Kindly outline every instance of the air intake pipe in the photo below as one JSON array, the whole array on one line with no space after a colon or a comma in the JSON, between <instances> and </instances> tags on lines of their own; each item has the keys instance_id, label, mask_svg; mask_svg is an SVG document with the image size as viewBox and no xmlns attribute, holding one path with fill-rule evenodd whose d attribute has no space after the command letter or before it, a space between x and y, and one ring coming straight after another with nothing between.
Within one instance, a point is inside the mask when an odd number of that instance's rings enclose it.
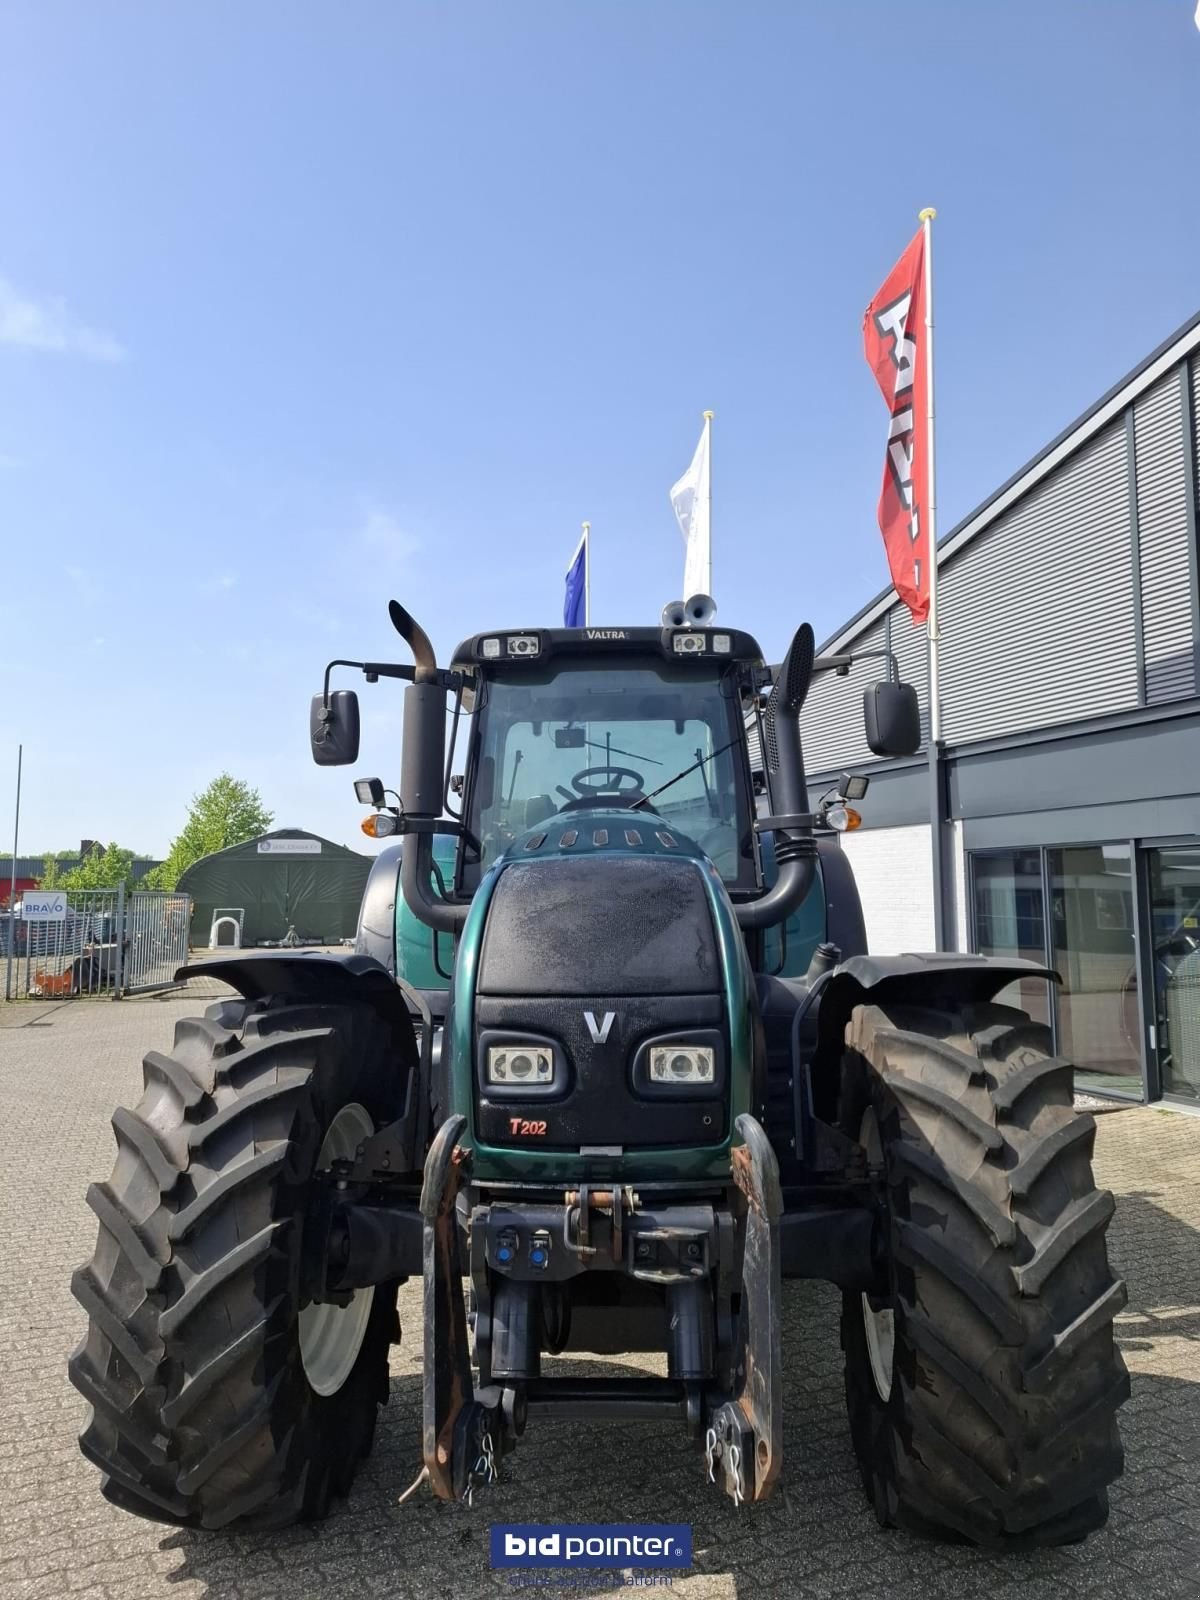
<instances>
[{"instance_id":1,"label":"air intake pipe","mask_svg":"<svg viewBox=\"0 0 1200 1600\"><path fill-rule=\"evenodd\" d=\"M436 821L443 812L446 706L446 680L438 670L434 650L426 633L409 613L393 599L388 610L394 627L412 650L416 669L413 683L405 689L400 788L401 809L406 822ZM433 832L414 829L406 833L399 880L406 904L418 920L437 931L458 934L464 926L470 905L454 903L433 892Z\"/></svg>"},{"instance_id":2,"label":"air intake pipe","mask_svg":"<svg viewBox=\"0 0 1200 1600\"><path fill-rule=\"evenodd\" d=\"M758 899L735 905L737 919L742 929L758 929L782 923L801 905L811 887L818 853L808 806L799 717L811 680L816 644L811 626L806 623L798 627L770 695L763 719L763 754L772 814L798 820L775 831L775 844L779 872L775 884Z\"/></svg>"}]
</instances>

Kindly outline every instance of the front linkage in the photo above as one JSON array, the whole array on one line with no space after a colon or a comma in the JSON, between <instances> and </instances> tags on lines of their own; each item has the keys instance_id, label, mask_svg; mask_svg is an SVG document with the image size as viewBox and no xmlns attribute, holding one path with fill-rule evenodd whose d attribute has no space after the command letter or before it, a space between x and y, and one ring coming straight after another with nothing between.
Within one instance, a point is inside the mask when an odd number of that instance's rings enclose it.
<instances>
[{"instance_id":1,"label":"front linkage","mask_svg":"<svg viewBox=\"0 0 1200 1600\"><path fill-rule=\"evenodd\" d=\"M581 1187L554 1201L495 1200L473 1206L470 1219L470 1271L474 1300L474 1381L459 1241L459 1200L471 1155L459 1142L466 1120L456 1114L441 1124L425 1164L421 1201L425 1331L423 1446L425 1475L438 1498L470 1501L477 1487L495 1480L497 1456L512 1450L530 1418L677 1417L703 1446L708 1475L738 1504L765 1499L772 1491L782 1465L780 1312L782 1202L776 1158L759 1122L741 1116L729 1206L693 1203L645 1206L630 1188ZM542 1379L540 1350L561 1348L566 1282L586 1272L621 1274L666 1292L669 1376L665 1379Z\"/></svg>"}]
</instances>

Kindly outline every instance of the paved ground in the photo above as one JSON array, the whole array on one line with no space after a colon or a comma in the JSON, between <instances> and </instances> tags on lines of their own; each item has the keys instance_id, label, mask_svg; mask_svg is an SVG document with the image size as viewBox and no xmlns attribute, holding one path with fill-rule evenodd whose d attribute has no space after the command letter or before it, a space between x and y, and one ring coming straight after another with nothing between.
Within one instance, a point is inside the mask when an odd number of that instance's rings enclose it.
<instances>
[{"instance_id":1,"label":"paved ground","mask_svg":"<svg viewBox=\"0 0 1200 1600\"><path fill-rule=\"evenodd\" d=\"M88 1179L108 1175L112 1146L107 1120L116 1102L137 1100L142 1051L169 1044L174 1018L195 1005L175 1000L0 1008L0 1600L153 1596L181 1600L327 1600L354 1595L425 1599L496 1594L504 1586L487 1568L486 1531L493 1520L675 1521L694 1525L697 1570L674 1587L689 1599L760 1595L906 1599L977 1596L993 1600L1086 1596L1101 1600L1200 1595L1200 1118L1139 1108L1100 1115L1099 1178L1120 1196L1111 1247L1132 1294L1117 1331L1133 1376L1133 1400L1123 1415L1128 1469L1114 1491L1111 1525L1082 1547L1004 1560L879 1530L859 1491L844 1422L834 1294L820 1285L789 1286L784 1312L789 1398L785 1445L785 1492L760 1510L738 1512L703 1484L698 1460L676 1432L641 1424L610 1430L543 1426L506 1462L506 1480L472 1511L419 1499L397 1508L394 1498L418 1470L419 1305L411 1287L402 1300L407 1342L393 1357L393 1392L373 1455L350 1500L324 1525L273 1536L195 1536L139 1521L108 1506L74 1442L85 1406L65 1378L66 1357L82 1330L82 1315L68 1293L69 1272L92 1248L95 1224L82 1199Z\"/></svg>"}]
</instances>

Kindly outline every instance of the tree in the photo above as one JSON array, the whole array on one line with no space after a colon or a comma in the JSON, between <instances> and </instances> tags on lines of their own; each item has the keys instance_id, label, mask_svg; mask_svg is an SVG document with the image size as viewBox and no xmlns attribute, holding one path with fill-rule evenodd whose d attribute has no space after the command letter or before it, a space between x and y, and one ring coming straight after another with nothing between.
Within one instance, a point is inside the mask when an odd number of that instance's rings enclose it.
<instances>
[{"instance_id":1,"label":"tree","mask_svg":"<svg viewBox=\"0 0 1200 1600\"><path fill-rule=\"evenodd\" d=\"M63 887L67 871L63 864L67 861L78 861L78 851L60 850L54 851L33 852L34 856L43 862L42 874L38 881L38 887L44 889L55 889Z\"/></svg>"},{"instance_id":2,"label":"tree","mask_svg":"<svg viewBox=\"0 0 1200 1600\"><path fill-rule=\"evenodd\" d=\"M110 842L103 851L94 850L84 857L78 866L63 876L59 886L70 889L99 889L114 888L123 882L127 888L131 887L134 852Z\"/></svg>"},{"instance_id":3,"label":"tree","mask_svg":"<svg viewBox=\"0 0 1200 1600\"><path fill-rule=\"evenodd\" d=\"M37 885L42 889L57 889L63 886L66 875L62 869L59 855L48 853L42 857L43 869Z\"/></svg>"},{"instance_id":4,"label":"tree","mask_svg":"<svg viewBox=\"0 0 1200 1600\"><path fill-rule=\"evenodd\" d=\"M132 866L135 859L135 852L111 842L103 849L97 848L91 851L73 868L64 871L63 860L72 858L71 852L48 852L43 857L43 869L39 882L40 889L109 889L124 883L127 889L132 887Z\"/></svg>"},{"instance_id":5,"label":"tree","mask_svg":"<svg viewBox=\"0 0 1200 1600\"><path fill-rule=\"evenodd\" d=\"M273 814L264 808L259 791L223 772L201 793L193 797L188 817L183 829L171 844L166 861L143 878L140 886L150 889L173 890L187 867L202 857L254 838L268 830L274 819Z\"/></svg>"}]
</instances>

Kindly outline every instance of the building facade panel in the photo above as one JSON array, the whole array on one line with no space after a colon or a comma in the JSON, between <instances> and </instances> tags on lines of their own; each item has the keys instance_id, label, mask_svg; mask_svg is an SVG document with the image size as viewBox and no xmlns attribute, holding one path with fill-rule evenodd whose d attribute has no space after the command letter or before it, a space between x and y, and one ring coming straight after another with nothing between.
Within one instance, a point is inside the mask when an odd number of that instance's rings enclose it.
<instances>
[{"instance_id":1,"label":"building facade panel","mask_svg":"<svg viewBox=\"0 0 1200 1600\"><path fill-rule=\"evenodd\" d=\"M900 679L912 685L917 692L921 722L921 749L927 748L930 729L929 692L926 629L925 624L915 625L909 612L903 604L897 603L887 614L890 648L896 657Z\"/></svg>"},{"instance_id":2,"label":"building facade panel","mask_svg":"<svg viewBox=\"0 0 1200 1600\"><path fill-rule=\"evenodd\" d=\"M943 731L947 742L981 739L1134 706L1138 703L1127 457L1124 425L1116 421L959 553L945 568L940 583Z\"/></svg>"},{"instance_id":3,"label":"building facade panel","mask_svg":"<svg viewBox=\"0 0 1200 1600\"><path fill-rule=\"evenodd\" d=\"M1184 398L1179 369L1169 373L1134 404L1137 522L1146 700L1150 705L1195 694L1194 646L1189 557L1188 486L1184 448Z\"/></svg>"}]
</instances>

